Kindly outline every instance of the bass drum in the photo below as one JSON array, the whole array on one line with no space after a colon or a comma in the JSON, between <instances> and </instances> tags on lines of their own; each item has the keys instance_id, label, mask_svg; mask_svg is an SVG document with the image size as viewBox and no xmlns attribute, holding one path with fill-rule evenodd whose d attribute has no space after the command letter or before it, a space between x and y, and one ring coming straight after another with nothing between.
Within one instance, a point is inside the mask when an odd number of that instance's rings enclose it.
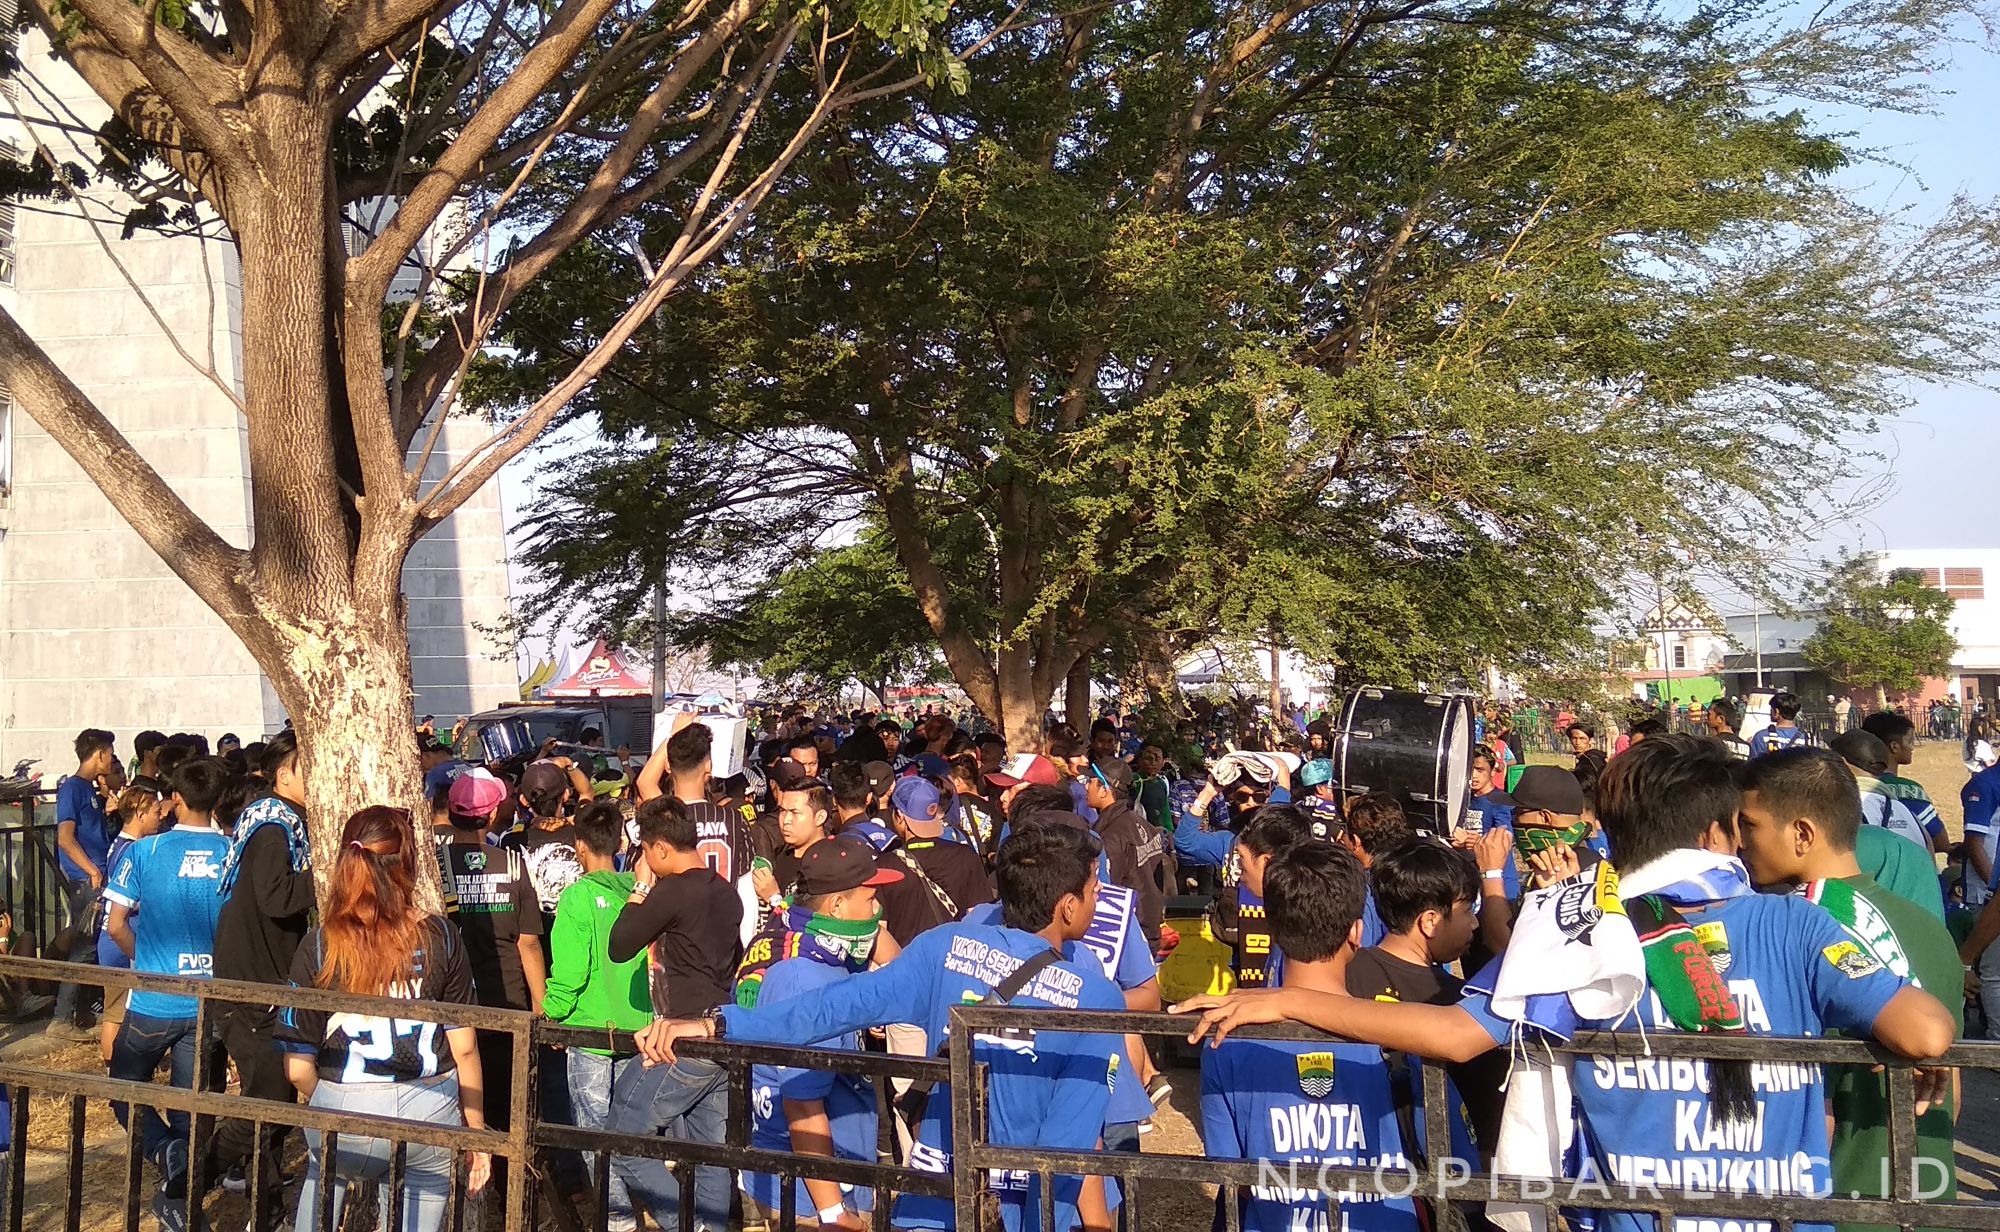
<instances>
[{"instance_id":1,"label":"bass drum","mask_svg":"<svg viewBox=\"0 0 2000 1232\"><path fill-rule=\"evenodd\" d=\"M1398 798L1415 828L1447 836L1464 816L1469 803L1469 772L1472 741L1472 712L1468 697L1418 693L1370 687L1350 695L1343 711L1336 752L1341 791L1355 795L1384 791Z\"/></svg>"}]
</instances>

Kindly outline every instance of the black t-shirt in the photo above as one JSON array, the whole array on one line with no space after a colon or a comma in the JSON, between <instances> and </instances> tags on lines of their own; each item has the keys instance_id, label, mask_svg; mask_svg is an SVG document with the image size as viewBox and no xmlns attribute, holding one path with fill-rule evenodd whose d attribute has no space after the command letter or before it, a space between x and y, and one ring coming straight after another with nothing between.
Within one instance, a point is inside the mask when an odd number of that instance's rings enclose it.
<instances>
[{"instance_id":1,"label":"black t-shirt","mask_svg":"<svg viewBox=\"0 0 2000 1232\"><path fill-rule=\"evenodd\" d=\"M279 1010L276 1039L281 1051L315 1053L320 1079L340 1083L386 1083L432 1077L455 1067L446 1035L452 1024L286 1007ZM475 995L466 946L458 931L439 916L426 917L407 981L386 993L399 999L474 1004ZM289 976L294 987L313 987L325 957L323 932L315 927L297 949Z\"/></svg>"},{"instance_id":2,"label":"black t-shirt","mask_svg":"<svg viewBox=\"0 0 2000 1232\"><path fill-rule=\"evenodd\" d=\"M781 846L769 856L772 868L772 873L781 894L790 894L802 870L803 858L787 846Z\"/></svg>"},{"instance_id":3,"label":"black t-shirt","mask_svg":"<svg viewBox=\"0 0 2000 1232\"><path fill-rule=\"evenodd\" d=\"M484 1005L525 1010L533 1007L520 955L519 938L545 936L543 911L523 858L514 850L478 844L447 843L440 846L457 900L455 919L465 941L479 1002Z\"/></svg>"},{"instance_id":4,"label":"black t-shirt","mask_svg":"<svg viewBox=\"0 0 2000 1232\"><path fill-rule=\"evenodd\" d=\"M309 915L316 902L311 870L293 872L286 833L280 825L266 824L255 831L246 844L232 888L218 915L214 953L214 972L217 978L283 985L289 981L295 955L307 931Z\"/></svg>"},{"instance_id":5,"label":"black t-shirt","mask_svg":"<svg viewBox=\"0 0 2000 1232\"><path fill-rule=\"evenodd\" d=\"M962 918L972 907L993 901L994 891L983 861L975 850L960 843L921 839L897 845L878 859L878 865L904 873L901 881L879 888L877 897L882 904L884 925L899 944L904 946L927 929ZM927 878L952 901L948 910L922 878ZM914 864L924 877L913 874L905 859Z\"/></svg>"},{"instance_id":6,"label":"black t-shirt","mask_svg":"<svg viewBox=\"0 0 2000 1232\"><path fill-rule=\"evenodd\" d=\"M1414 963L1375 947L1359 951L1349 965L1347 979L1349 994L1359 998L1454 1006L1460 999L1464 982L1439 966ZM1505 1049L1497 1049L1465 1063L1449 1065L1447 1071L1464 1102L1475 1141L1489 1160L1496 1143L1505 1102L1500 1088L1508 1074L1508 1057Z\"/></svg>"},{"instance_id":7,"label":"black t-shirt","mask_svg":"<svg viewBox=\"0 0 2000 1232\"><path fill-rule=\"evenodd\" d=\"M1411 963L1376 946L1358 951L1350 963L1347 974L1350 995L1363 999L1391 998L1399 1002L1444 1005L1457 1004L1464 983L1440 966Z\"/></svg>"},{"instance_id":8,"label":"black t-shirt","mask_svg":"<svg viewBox=\"0 0 2000 1232\"><path fill-rule=\"evenodd\" d=\"M575 826L567 823L553 829L544 829L533 822L526 827L509 833L503 840L504 847L517 851L526 867L535 895L545 919L543 933L547 931L546 924L551 921L562 892L582 877L583 871L575 850Z\"/></svg>"},{"instance_id":9,"label":"black t-shirt","mask_svg":"<svg viewBox=\"0 0 2000 1232\"><path fill-rule=\"evenodd\" d=\"M697 852L712 871L725 882L732 882L749 872L750 851L747 830L739 813L705 801L682 802L683 808L697 826Z\"/></svg>"},{"instance_id":10,"label":"black t-shirt","mask_svg":"<svg viewBox=\"0 0 2000 1232\"><path fill-rule=\"evenodd\" d=\"M654 1014L665 1017L694 1017L715 1006L727 1004L738 957L742 904L732 884L704 868L659 879L643 902L626 904L607 936L608 957L613 963L623 962L650 946L650 982Z\"/></svg>"}]
</instances>

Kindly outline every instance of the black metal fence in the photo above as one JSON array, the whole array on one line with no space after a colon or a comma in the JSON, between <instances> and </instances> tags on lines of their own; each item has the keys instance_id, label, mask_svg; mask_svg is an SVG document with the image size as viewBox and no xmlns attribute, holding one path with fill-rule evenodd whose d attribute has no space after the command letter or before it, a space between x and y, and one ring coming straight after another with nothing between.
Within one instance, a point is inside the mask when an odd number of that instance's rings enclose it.
<instances>
[{"instance_id":1,"label":"black metal fence","mask_svg":"<svg viewBox=\"0 0 2000 1232\"><path fill-rule=\"evenodd\" d=\"M342 1136L392 1143L386 1215L390 1228L405 1228L405 1158L412 1145L449 1150L451 1185L438 1227L458 1232L470 1224L464 1153L483 1151L507 1162L511 1179L499 1210L481 1209L480 1226L518 1232L540 1227L605 1229L608 1170L595 1168L595 1203L576 1202L548 1184L552 1151L598 1152L666 1162L680 1191L679 1225L694 1227L696 1167L771 1173L779 1178L776 1224L786 1232L797 1226L795 1181L803 1176L873 1190L872 1227L889 1227L891 1192L951 1198L959 1232L980 1232L980 1197L992 1169L1040 1176L1041 1228L1052 1228L1055 1175L1103 1175L1125 1180L1124 1225L1138 1232L1169 1225L1147 1217L1152 1197L1133 1182L1219 1187L1228 1195L1271 1182L1268 1162L1185 1155L1064 1152L995 1145L988 1134L985 1070L974 1062L973 1035L1002 1028L1184 1036L1190 1020L1162 1014L1114 1014L968 1006L953 1011L948 1061L829 1050L686 1041L682 1054L714 1061L727 1073L727 1132L715 1145L560 1125L537 1116L537 1063L562 1047L631 1048L630 1035L557 1027L524 1012L92 969L30 959L0 959L0 977L85 980L114 988L142 987L196 998L195 1039L212 1041L220 1007L281 1005L471 1028L505 1034L512 1080L506 1133L328 1109L222 1093L219 1050L199 1046L189 1089L15 1061L0 1062L0 1083L12 1090L12 1150L5 1181L7 1231L140 1226L144 1171L137 1114L126 1117L123 1152L87 1132L89 1101L115 1101L188 1115L188 1160L202 1161L222 1119L318 1132L327 1159ZM1771 1062L1880 1064L1888 1070L1891 1193L1864 1199L1646 1188L1595 1181L1585 1201L1570 1201L1561 1181L1489 1176L1470 1166L1452 1167L1444 1066L1424 1066L1425 1159L1440 1162L1426 1173L1389 1176L1367 1169L1313 1166L1312 1182L1320 1187L1442 1203L1496 1201L1525 1204L1546 1211L1552 1229L1565 1205L1763 1221L1784 1232L1796 1222L1867 1222L1902 1227L1989 1229L2000 1226L1991 1203L1927 1201L1917 1190L1914 1067L1869 1043L1839 1040L1596 1033L1559 1050L1579 1055L1743 1058ZM875 1161L842 1160L754 1148L749 1133L753 1066L794 1066L873 1078L879 1119ZM899 1166L888 1079L952 1083L953 1150L948 1174ZM1964 1044L1937 1064L2000 1072L2000 1044ZM252 1132L246 1178L250 1212L262 1210L265 1136ZM329 1232L333 1187L323 1184L298 1228ZM29 1201L30 1156L61 1153L60 1180L45 1174ZM203 1200L200 1165L191 1161L194 1180L181 1203L192 1228ZM1325 1040L1301 1027L1239 1031L1247 1038ZM57 1100L55 1134L31 1116L31 1099ZM1223 1218L1231 1232L1241 1227L1236 1201L1223 1201ZM116 1165L116 1192L101 1178Z\"/></svg>"},{"instance_id":2,"label":"black metal fence","mask_svg":"<svg viewBox=\"0 0 2000 1232\"><path fill-rule=\"evenodd\" d=\"M1590 1032L1553 1051L1576 1056L1738 1059L1775 1063L1853 1063L1885 1066L1889 1085L1891 1194L1881 1198L1781 1195L1629 1185L1607 1178L1592 1179L1581 1198L1566 1193L1566 1181L1490 1174L1452 1166L1445 1066L1423 1066L1424 1149L1432 1168L1388 1175L1373 1169L1314 1166L1312 1182L1323 1189L1423 1199L1435 1204L1494 1201L1539 1208L1552 1231L1564 1226L1559 1215L1565 1206L1643 1212L1659 1217L1662 1228L1672 1228L1674 1215L1742 1221L1746 1229L1768 1222L1778 1232L1791 1232L1795 1223L1876 1223L1902 1228L2000 1228L2000 1210L1988 1201L1929 1202L1917 1193L1915 1065L1870 1042L1843 1039ZM953 1011L950 1052L954 1088L972 1097L955 1100L953 1175L961 1232L970 1232L963 1216L989 1169L1033 1172L1040 1178L1042 1228L1051 1228L1052 1176L1104 1175L1130 1182L1145 1180L1213 1184L1235 1193L1272 1182L1271 1162L1182 1155L1047 1151L994 1146L987 1141L982 1076L970 1063L972 1035L1022 1023L1020 1011L971 1005ZM1161 1014L1116 1014L1030 1010L1035 1031L1111 1032L1173 1037L1187 1034L1189 1019ZM1932 1065L2000 1072L2000 1043L1960 1044ZM1325 1034L1290 1026L1240 1030L1232 1038L1324 1041ZM1145 1228L1138 1186L1127 1184L1128 1226ZM1237 1201L1221 1203L1227 1232L1241 1232Z\"/></svg>"},{"instance_id":3,"label":"black metal fence","mask_svg":"<svg viewBox=\"0 0 2000 1232\"><path fill-rule=\"evenodd\" d=\"M0 905L13 913L16 937L26 935L45 943L67 925L67 884L57 860L56 823L52 817L41 817L40 805L54 795L46 791L30 797L0 803Z\"/></svg>"}]
</instances>

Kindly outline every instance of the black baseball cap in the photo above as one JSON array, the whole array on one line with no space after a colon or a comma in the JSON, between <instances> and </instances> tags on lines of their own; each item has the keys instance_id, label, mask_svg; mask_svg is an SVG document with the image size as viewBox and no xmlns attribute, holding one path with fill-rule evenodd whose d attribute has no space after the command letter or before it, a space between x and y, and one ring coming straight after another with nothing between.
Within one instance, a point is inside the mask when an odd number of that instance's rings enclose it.
<instances>
[{"instance_id":1,"label":"black baseball cap","mask_svg":"<svg viewBox=\"0 0 2000 1232\"><path fill-rule=\"evenodd\" d=\"M1523 770L1515 785L1508 793L1515 800L1516 812L1544 811L1560 815L1579 815L1586 811L1587 805L1581 785L1572 772L1555 766L1531 766Z\"/></svg>"},{"instance_id":2,"label":"black baseball cap","mask_svg":"<svg viewBox=\"0 0 2000 1232\"><path fill-rule=\"evenodd\" d=\"M877 867L873 848L860 838L844 834L814 843L802 857L798 884L802 893L814 896L839 893L864 886L879 887L901 882L903 875L899 871Z\"/></svg>"}]
</instances>

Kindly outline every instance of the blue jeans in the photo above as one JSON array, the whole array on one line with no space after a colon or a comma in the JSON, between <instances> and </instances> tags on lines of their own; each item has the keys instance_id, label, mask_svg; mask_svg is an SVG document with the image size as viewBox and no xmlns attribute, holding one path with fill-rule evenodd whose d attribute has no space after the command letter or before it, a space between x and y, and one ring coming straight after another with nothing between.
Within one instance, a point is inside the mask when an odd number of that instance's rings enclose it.
<instances>
[{"instance_id":1,"label":"blue jeans","mask_svg":"<svg viewBox=\"0 0 2000 1232\"><path fill-rule=\"evenodd\" d=\"M641 1064L638 1057L616 1057L572 1047L566 1053L569 1096L575 1123L580 1129L605 1130L609 1121L612 1093L615 1083ZM630 1193L619 1171L613 1168L606 1179L607 1232L631 1232L636 1226ZM593 1152L587 1156L594 1181L598 1169L607 1167L608 1161Z\"/></svg>"},{"instance_id":2,"label":"blue jeans","mask_svg":"<svg viewBox=\"0 0 2000 1232\"><path fill-rule=\"evenodd\" d=\"M109 1067L111 1078L144 1082L151 1082L162 1059L170 1058L170 1079L173 1086L185 1089L191 1088L196 1059L195 1018L159 1018L129 1011L114 1041ZM140 1147L145 1158L153 1161L161 1170L163 1189L177 1197L185 1192L187 1157L184 1150L169 1158L168 1143L178 1140L185 1145L190 1130L187 1113L169 1109L164 1122L155 1109L142 1104L129 1114L138 1117ZM111 1105L121 1126L126 1124L128 1105L116 1102Z\"/></svg>"},{"instance_id":3,"label":"blue jeans","mask_svg":"<svg viewBox=\"0 0 2000 1232\"><path fill-rule=\"evenodd\" d=\"M339 1083L320 1080L309 1102L310 1107L452 1125L463 1125L455 1071L434 1078L407 1082ZM402 1218L397 1232L436 1232L443 1220L453 1173L453 1153L447 1148L410 1143L405 1146ZM374 1182L377 1188L377 1228L386 1230L390 1200L388 1181L395 1143L390 1140L339 1134L331 1174L332 1193L328 1231L341 1228L347 1189L355 1182ZM320 1186L326 1182L322 1133L307 1128L307 1168L297 1207L296 1232L316 1232Z\"/></svg>"},{"instance_id":4,"label":"blue jeans","mask_svg":"<svg viewBox=\"0 0 2000 1232\"><path fill-rule=\"evenodd\" d=\"M68 879L67 912L71 938L67 953L61 956L65 962L96 965L96 937L95 914L100 891L87 879ZM52 1023L74 1023L79 995L79 985L66 982L58 985Z\"/></svg>"},{"instance_id":5,"label":"blue jeans","mask_svg":"<svg viewBox=\"0 0 2000 1232\"><path fill-rule=\"evenodd\" d=\"M720 1066L707 1060L684 1058L670 1066L630 1066L614 1080L608 1127L609 1131L717 1144L723 1143L728 1100L727 1072ZM679 1184L661 1161L615 1155L612 1161L613 1175L622 1176L633 1204L644 1204L662 1230L679 1229ZM702 1166L695 1171L696 1227L704 1232L724 1232L728 1225L731 1180L728 1170Z\"/></svg>"}]
</instances>

